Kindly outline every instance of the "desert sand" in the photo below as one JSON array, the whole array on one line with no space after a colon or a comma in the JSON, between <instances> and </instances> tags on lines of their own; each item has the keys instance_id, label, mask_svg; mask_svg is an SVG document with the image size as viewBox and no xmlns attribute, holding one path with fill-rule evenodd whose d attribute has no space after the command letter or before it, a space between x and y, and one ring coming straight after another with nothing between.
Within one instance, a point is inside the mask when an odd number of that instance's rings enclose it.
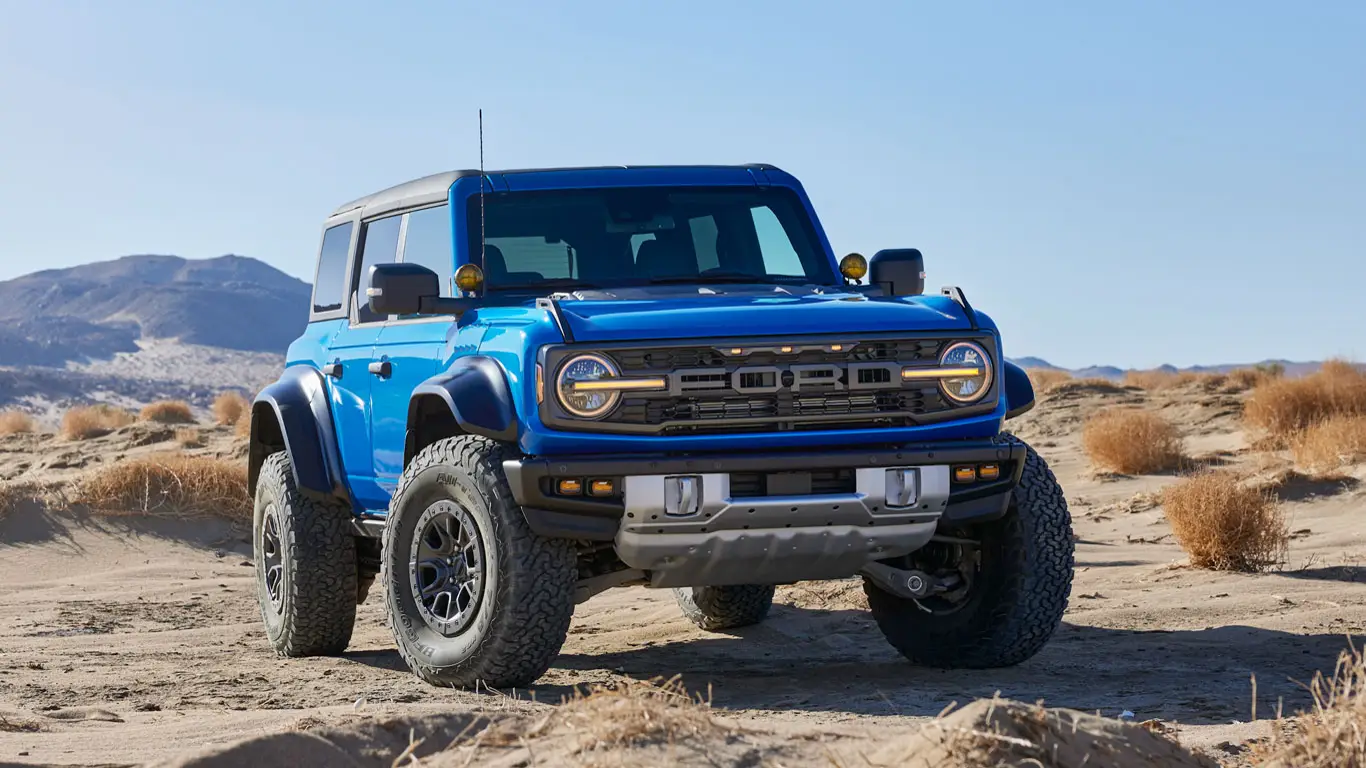
<instances>
[{"instance_id":1,"label":"desert sand","mask_svg":"<svg viewBox=\"0 0 1366 768\"><path fill-rule=\"evenodd\" d=\"M95 514L65 507L53 492L100 464L175 447L172 430L137 424L93 441L70 443L49 435L0 436L0 486L28 488L0 517L0 762L101 766L177 761L196 751L258 738L255 748L219 765L250 757L258 767L289 754L290 742L317 758L339 743L375 747L364 764L389 765L410 739L429 737L424 753L495 720L536 725L583 686L679 676L682 686L709 699L728 735L712 739L716 764L869 765L947 708L994 695L1143 722L1228 765L1242 765L1249 741L1268 737L1278 707L1289 713L1309 703L1299 682L1332 668L1339 653L1366 624L1365 468L1358 466L1335 480L1316 480L1290 470L1285 460L1252 450L1239 418L1241 397L1191 386L1165 391L1073 383L1041 398L1038 409L1010 426L1048 459L1067 493L1077 536L1077 574L1065 623L1041 654L1015 669L943 672L910 666L886 644L865 611L858 581L783 586L776 609L763 625L729 633L702 633L682 618L669 592L632 588L612 590L579 607L567 643L553 669L530 691L472 692L429 687L407 672L394 648L376 595L362 605L351 649L339 658L281 659L269 650L260 627L246 525L229 521ZM1196 463L1237 467L1264 474L1282 500L1293 534L1286 563L1264 574L1215 572L1192 568L1172 537L1155 494L1178 475L1118 476L1094 472L1080 447L1080 421L1094 409L1119 402L1154 408L1179 424ZM538 757L536 741L484 753L461 748L421 764L552 764L570 754L550 739ZM242 453L229 428L204 428L208 445L190 451L233 458ZM673 746L651 759L683 762L687 746Z\"/></svg>"}]
</instances>

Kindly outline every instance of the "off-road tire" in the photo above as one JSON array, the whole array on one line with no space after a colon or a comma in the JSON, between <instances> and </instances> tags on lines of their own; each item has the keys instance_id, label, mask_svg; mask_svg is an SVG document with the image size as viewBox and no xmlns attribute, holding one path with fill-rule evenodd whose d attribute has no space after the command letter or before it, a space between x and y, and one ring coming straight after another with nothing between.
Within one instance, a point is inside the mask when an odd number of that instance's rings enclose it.
<instances>
[{"instance_id":1,"label":"off-road tire","mask_svg":"<svg viewBox=\"0 0 1366 768\"><path fill-rule=\"evenodd\" d=\"M339 654L347 648L354 629L358 588L355 546L349 523L351 511L345 503L306 496L296 487L288 455L278 451L265 459L258 480L254 503L253 540L258 599L267 636L278 655L292 657ZM267 558L262 544L267 515L274 514L278 540L278 565L282 566L278 604L271 599L267 584Z\"/></svg>"},{"instance_id":2,"label":"off-road tire","mask_svg":"<svg viewBox=\"0 0 1366 768\"><path fill-rule=\"evenodd\" d=\"M981 540L983 560L978 583L973 586L959 611L940 615L925 612L913 600L891 595L865 577L864 587L874 619L889 643L916 665L943 668L993 668L1017 665L1038 653L1058 628L1069 600L1074 566L1074 544L1070 516L1062 489L1044 460L1028 447L1021 482L1015 490L1008 513L1003 518L973 527L972 536Z\"/></svg>"},{"instance_id":3,"label":"off-road tire","mask_svg":"<svg viewBox=\"0 0 1366 768\"><path fill-rule=\"evenodd\" d=\"M386 607L399 652L412 671L427 682L439 686L508 688L528 686L547 670L565 642L574 608L578 557L570 541L544 538L532 532L513 497L502 467L506 448L483 437L463 436L440 440L420 452L405 469L391 502L381 558ZM478 605L467 627L449 638L432 628L423 617L413 594L410 560L417 521L429 506L445 500L452 501L472 518L482 544L484 574Z\"/></svg>"},{"instance_id":4,"label":"off-road tire","mask_svg":"<svg viewBox=\"0 0 1366 768\"><path fill-rule=\"evenodd\" d=\"M730 585L681 588L672 590L685 617L698 627L707 631L722 631L757 624L767 617L772 605L775 592L774 585Z\"/></svg>"}]
</instances>

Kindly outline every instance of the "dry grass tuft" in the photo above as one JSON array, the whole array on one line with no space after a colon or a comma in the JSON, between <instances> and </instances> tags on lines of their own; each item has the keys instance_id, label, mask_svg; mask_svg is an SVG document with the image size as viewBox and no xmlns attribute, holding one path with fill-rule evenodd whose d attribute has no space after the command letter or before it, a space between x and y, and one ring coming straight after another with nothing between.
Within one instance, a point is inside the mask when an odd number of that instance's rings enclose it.
<instances>
[{"instance_id":1,"label":"dry grass tuft","mask_svg":"<svg viewBox=\"0 0 1366 768\"><path fill-rule=\"evenodd\" d=\"M1207 470L1187 477L1163 491L1162 500L1165 515L1170 523L1177 541L1190 557L1193 566L1218 570L1255 571L1283 562L1288 542L1289 530L1279 503L1268 489L1251 487L1234 474L1226 471Z\"/></svg>"},{"instance_id":2,"label":"dry grass tuft","mask_svg":"<svg viewBox=\"0 0 1366 768\"><path fill-rule=\"evenodd\" d=\"M29 433L35 431L35 422L29 414L15 410L0 411L0 435L6 435L24 433Z\"/></svg>"},{"instance_id":3,"label":"dry grass tuft","mask_svg":"<svg viewBox=\"0 0 1366 768\"><path fill-rule=\"evenodd\" d=\"M102 436L116 429L132 424L135 420L134 415L126 410L105 404L77 407L65 412L60 427L60 434L68 440L82 440Z\"/></svg>"},{"instance_id":4,"label":"dry grass tuft","mask_svg":"<svg viewBox=\"0 0 1366 768\"><path fill-rule=\"evenodd\" d=\"M0 483L0 520L2 520L21 503L32 499L35 495L34 490L31 486L23 484L12 484Z\"/></svg>"},{"instance_id":5,"label":"dry grass tuft","mask_svg":"<svg viewBox=\"0 0 1366 768\"><path fill-rule=\"evenodd\" d=\"M688 693L678 678L665 681L636 681L591 686L587 693L579 692L529 727L523 722L497 723L473 737L458 741L452 748L475 747L497 748L522 746L533 740L550 738L569 741L569 754L602 753L655 745L686 746L690 741L702 743L731 735L735 730L715 720L709 703Z\"/></svg>"},{"instance_id":6,"label":"dry grass tuft","mask_svg":"<svg viewBox=\"0 0 1366 768\"><path fill-rule=\"evenodd\" d=\"M1041 368L1028 368L1026 373L1036 393L1041 394L1053 391L1060 385L1073 379L1072 374L1064 370Z\"/></svg>"},{"instance_id":7,"label":"dry grass tuft","mask_svg":"<svg viewBox=\"0 0 1366 768\"><path fill-rule=\"evenodd\" d=\"M175 435L176 442L183 448L199 448L205 446L205 440L203 435L199 430L192 428L181 428L176 430Z\"/></svg>"},{"instance_id":8,"label":"dry grass tuft","mask_svg":"<svg viewBox=\"0 0 1366 768\"><path fill-rule=\"evenodd\" d=\"M234 391L228 391L218 395L213 402L212 409L216 423L222 426L236 425L249 410L249 405L245 397Z\"/></svg>"},{"instance_id":9,"label":"dry grass tuft","mask_svg":"<svg viewBox=\"0 0 1366 768\"><path fill-rule=\"evenodd\" d=\"M1244 419L1251 426L1261 429L1275 437L1288 439L1336 416L1366 416L1366 373L1347 362L1330 360L1316 373L1296 379L1266 378L1256 385L1244 404Z\"/></svg>"},{"instance_id":10,"label":"dry grass tuft","mask_svg":"<svg viewBox=\"0 0 1366 768\"><path fill-rule=\"evenodd\" d=\"M139 415L140 420L166 424L191 424L195 422L192 410L188 403L181 401L174 401L164 400L151 403L142 409Z\"/></svg>"},{"instance_id":11,"label":"dry grass tuft","mask_svg":"<svg viewBox=\"0 0 1366 768\"><path fill-rule=\"evenodd\" d=\"M1127 386L1137 387L1146 390L1158 391L1172 389L1199 380L1199 375L1192 373L1183 373L1161 370L1148 370L1142 371L1132 370L1125 373L1123 383Z\"/></svg>"},{"instance_id":12,"label":"dry grass tuft","mask_svg":"<svg viewBox=\"0 0 1366 768\"><path fill-rule=\"evenodd\" d=\"M98 511L109 513L139 513L173 517L219 517L250 521L252 514L252 502L248 494L246 467L240 462L213 458L168 454L125 461L102 468L84 478L77 486L72 501Z\"/></svg>"},{"instance_id":13,"label":"dry grass tuft","mask_svg":"<svg viewBox=\"0 0 1366 768\"><path fill-rule=\"evenodd\" d=\"M1183 456L1182 441L1179 431L1158 413L1132 408L1112 408L1099 412L1088 418L1083 427L1083 446L1090 459L1098 468L1125 474L1148 474L1178 468Z\"/></svg>"},{"instance_id":14,"label":"dry grass tuft","mask_svg":"<svg viewBox=\"0 0 1366 768\"><path fill-rule=\"evenodd\" d=\"M1254 756L1263 768L1339 768L1349 766L1366 766L1366 659L1359 650L1353 647L1341 653L1331 680L1318 671L1308 687L1313 699L1313 709L1290 723L1278 722L1279 727L1274 729L1271 741L1257 750Z\"/></svg>"}]
</instances>

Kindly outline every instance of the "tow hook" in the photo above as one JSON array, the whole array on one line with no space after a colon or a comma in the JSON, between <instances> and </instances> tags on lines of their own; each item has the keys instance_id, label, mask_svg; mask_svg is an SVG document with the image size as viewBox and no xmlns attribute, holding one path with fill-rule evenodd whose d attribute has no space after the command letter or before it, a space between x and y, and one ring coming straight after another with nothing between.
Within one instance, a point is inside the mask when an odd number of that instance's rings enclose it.
<instances>
[{"instance_id":1,"label":"tow hook","mask_svg":"<svg viewBox=\"0 0 1366 768\"><path fill-rule=\"evenodd\" d=\"M888 592L903 598L918 599L950 590L955 586L919 570L903 570L881 563L871 563L862 568L862 573Z\"/></svg>"}]
</instances>

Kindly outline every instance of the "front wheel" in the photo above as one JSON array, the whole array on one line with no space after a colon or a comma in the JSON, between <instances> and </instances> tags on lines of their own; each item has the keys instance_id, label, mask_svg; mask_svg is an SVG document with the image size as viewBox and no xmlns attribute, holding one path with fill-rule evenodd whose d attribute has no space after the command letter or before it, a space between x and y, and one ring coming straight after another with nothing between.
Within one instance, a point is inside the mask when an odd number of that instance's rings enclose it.
<instances>
[{"instance_id":1,"label":"front wheel","mask_svg":"<svg viewBox=\"0 0 1366 768\"><path fill-rule=\"evenodd\" d=\"M1074 544L1070 518L1063 491L1045 461L1028 447L1023 475L1004 518L950 533L952 541L937 541L910 555L905 565L945 578L956 587L942 594L918 599L904 598L890 594L865 577L864 587L874 619L889 643L915 664L944 668L994 668L1019 664L1039 652L1059 626L1069 598L1074 566Z\"/></svg>"},{"instance_id":2,"label":"front wheel","mask_svg":"<svg viewBox=\"0 0 1366 768\"><path fill-rule=\"evenodd\" d=\"M566 639L573 611L577 574L575 549L569 541L542 538L530 530L502 471L503 447L482 437L464 436L438 441L419 453L406 468L391 502L382 549L386 605L398 650L414 673L431 684L449 686L523 687L530 684L547 670Z\"/></svg>"}]
</instances>

